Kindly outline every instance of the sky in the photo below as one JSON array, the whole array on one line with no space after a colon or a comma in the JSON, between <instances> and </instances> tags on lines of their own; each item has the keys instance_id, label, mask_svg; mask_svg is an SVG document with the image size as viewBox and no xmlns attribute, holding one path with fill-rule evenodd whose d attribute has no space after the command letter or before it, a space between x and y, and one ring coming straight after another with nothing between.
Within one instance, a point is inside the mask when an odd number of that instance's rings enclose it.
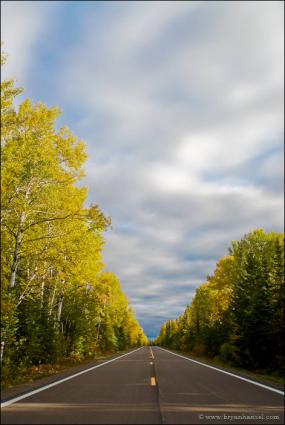
<instances>
[{"instance_id":1,"label":"sky","mask_svg":"<svg viewBox=\"0 0 285 425\"><path fill-rule=\"evenodd\" d=\"M219 258L227 254L232 241L257 228L263 228L267 231L283 231L284 31L284 4L280 1L172 1L97 1L1 1L1 39L9 56L2 77L16 77L18 85L25 87L23 98L29 97L35 102L42 101L50 106L59 105L64 112L58 125L68 125L77 136L86 141L89 155L84 182L89 188L89 201L100 205L105 214L112 217L113 228L107 232L104 258L106 269L117 274L141 324L149 337L156 337L162 323L181 314L194 295L197 287L212 273Z\"/></svg>"}]
</instances>

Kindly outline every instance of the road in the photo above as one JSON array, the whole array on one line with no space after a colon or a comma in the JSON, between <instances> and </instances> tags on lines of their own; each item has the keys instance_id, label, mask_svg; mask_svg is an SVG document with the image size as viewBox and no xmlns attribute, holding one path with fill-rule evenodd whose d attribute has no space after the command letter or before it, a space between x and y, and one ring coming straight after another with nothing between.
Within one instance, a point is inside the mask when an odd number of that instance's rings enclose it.
<instances>
[{"instance_id":1,"label":"road","mask_svg":"<svg viewBox=\"0 0 285 425\"><path fill-rule=\"evenodd\" d=\"M3 404L1 411L2 423L7 424L186 424L246 423L257 424L284 423L283 395L281 391L246 380L182 357L158 347L143 347L95 367L52 386L41 390L18 400L10 400ZM239 419L233 416L240 415Z\"/></svg>"}]
</instances>

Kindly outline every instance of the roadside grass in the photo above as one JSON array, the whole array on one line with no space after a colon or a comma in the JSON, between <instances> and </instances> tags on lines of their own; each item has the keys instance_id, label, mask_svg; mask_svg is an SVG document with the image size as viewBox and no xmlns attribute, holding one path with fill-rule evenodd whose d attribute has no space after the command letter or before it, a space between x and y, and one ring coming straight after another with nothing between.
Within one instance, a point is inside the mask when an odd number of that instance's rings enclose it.
<instances>
[{"instance_id":1,"label":"roadside grass","mask_svg":"<svg viewBox=\"0 0 285 425\"><path fill-rule=\"evenodd\" d=\"M275 384L284 385L284 376L277 372L275 373L271 371L263 371L247 370L233 365L228 363L223 362L217 358L211 358L204 356L198 356L190 352L181 351L170 349L175 353L191 357L195 360L207 363L214 366L220 367L226 369L231 372L238 372L242 375L246 377L258 380L267 381L268 383Z\"/></svg>"},{"instance_id":2,"label":"roadside grass","mask_svg":"<svg viewBox=\"0 0 285 425\"><path fill-rule=\"evenodd\" d=\"M74 367L78 366L82 366L102 360L107 359L112 356L117 355L124 354L130 350L126 350L124 351L116 351L97 354L96 357L89 357L84 359L77 357L67 357L63 358L57 362L52 364L45 364L35 365L28 367L21 367L13 369L13 370L5 368L5 365L1 369L1 390L11 388L17 385L22 384L30 383L38 379L58 374L59 373L64 372Z\"/></svg>"}]
</instances>

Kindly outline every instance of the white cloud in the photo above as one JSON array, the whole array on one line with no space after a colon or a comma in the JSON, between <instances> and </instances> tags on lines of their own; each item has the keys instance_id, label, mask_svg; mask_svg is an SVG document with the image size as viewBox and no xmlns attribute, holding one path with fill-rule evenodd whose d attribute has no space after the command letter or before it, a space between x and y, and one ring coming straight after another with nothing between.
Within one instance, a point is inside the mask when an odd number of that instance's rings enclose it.
<instances>
[{"instance_id":1,"label":"white cloud","mask_svg":"<svg viewBox=\"0 0 285 425\"><path fill-rule=\"evenodd\" d=\"M281 139L283 132L283 3L274 2L105 2L100 10L90 1L80 26L82 31L78 39L62 52L61 67L56 73L58 80L53 82L54 89L61 95L63 110L72 112L71 128L87 142L91 157L88 162L86 182L90 188L90 199L100 204L107 215L112 215L114 229L106 234L105 261L109 269L117 273L140 318L149 330L165 319L181 313L198 286L213 269L219 257L226 254L231 241L258 227L280 231L283 224L283 200L280 189L282 176ZM23 19L16 13L19 22L15 34L7 30L7 51L23 51L23 56L17 56L18 64L11 66L23 75L27 72L33 46L40 35L46 8L38 4L34 12L29 10L33 17L26 37L19 37L28 21L28 8L23 7ZM7 22L13 22L15 10L10 4L5 13Z\"/></svg>"},{"instance_id":2,"label":"white cloud","mask_svg":"<svg viewBox=\"0 0 285 425\"><path fill-rule=\"evenodd\" d=\"M199 5L197 1L187 2L182 1L170 2L166 2L162 5L160 1L154 1L150 4L146 1L141 2L132 2L127 5L127 11L121 2L121 6L123 13L116 20L115 25L112 29L114 38L118 41L112 53L117 56L122 55L129 55L142 46L149 45L159 34L163 34L168 25L181 16Z\"/></svg>"},{"instance_id":3,"label":"white cloud","mask_svg":"<svg viewBox=\"0 0 285 425\"><path fill-rule=\"evenodd\" d=\"M8 55L8 59L3 71L3 78L7 78L16 77L19 82L23 83L29 70L29 66L34 60L33 55L34 49L38 41L45 36L45 32L51 23L50 19L56 7L56 2L44 1L1 1L1 39L3 43L3 49Z\"/></svg>"}]
</instances>

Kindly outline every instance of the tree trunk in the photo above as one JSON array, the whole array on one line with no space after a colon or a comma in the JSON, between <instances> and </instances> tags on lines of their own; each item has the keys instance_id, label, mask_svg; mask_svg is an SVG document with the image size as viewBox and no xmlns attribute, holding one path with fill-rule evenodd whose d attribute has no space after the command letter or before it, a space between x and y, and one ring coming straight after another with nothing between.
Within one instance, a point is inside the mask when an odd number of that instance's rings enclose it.
<instances>
[{"instance_id":1,"label":"tree trunk","mask_svg":"<svg viewBox=\"0 0 285 425\"><path fill-rule=\"evenodd\" d=\"M60 298L60 300L58 304L58 308L57 317L58 322L60 322L61 318L62 308L63 300L63 296L61 293Z\"/></svg>"},{"instance_id":2,"label":"tree trunk","mask_svg":"<svg viewBox=\"0 0 285 425\"><path fill-rule=\"evenodd\" d=\"M56 284L53 291L52 298L50 304L50 306L48 315L49 319L51 317L54 304L54 301L57 287Z\"/></svg>"},{"instance_id":3,"label":"tree trunk","mask_svg":"<svg viewBox=\"0 0 285 425\"><path fill-rule=\"evenodd\" d=\"M45 282L46 275L45 273L42 277L41 290L41 298L40 307L41 311L43 310L44 302L44 298Z\"/></svg>"},{"instance_id":4,"label":"tree trunk","mask_svg":"<svg viewBox=\"0 0 285 425\"><path fill-rule=\"evenodd\" d=\"M21 216L15 240L15 244L14 251L12 267L11 269L10 286L11 289L15 287L16 281L17 270L18 266L20 249L22 240L23 225L25 221L26 217L26 215L24 211L21 215Z\"/></svg>"},{"instance_id":5,"label":"tree trunk","mask_svg":"<svg viewBox=\"0 0 285 425\"><path fill-rule=\"evenodd\" d=\"M54 286L50 303L49 303L48 320L49 321L51 317L53 310L55 297L57 289L57 282L55 279L54 284ZM54 276L53 269L50 269L50 274L51 281L52 283L53 274ZM54 320L54 324L55 326L55 322Z\"/></svg>"},{"instance_id":6,"label":"tree trunk","mask_svg":"<svg viewBox=\"0 0 285 425\"><path fill-rule=\"evenodd\" d=\"M58 305L57 317L57 321L60 322L61 318L62 311L63 299L63 287L65 282L63 279L62 284L60 295L60 299Z\"/></svg>"}]
</instances>

